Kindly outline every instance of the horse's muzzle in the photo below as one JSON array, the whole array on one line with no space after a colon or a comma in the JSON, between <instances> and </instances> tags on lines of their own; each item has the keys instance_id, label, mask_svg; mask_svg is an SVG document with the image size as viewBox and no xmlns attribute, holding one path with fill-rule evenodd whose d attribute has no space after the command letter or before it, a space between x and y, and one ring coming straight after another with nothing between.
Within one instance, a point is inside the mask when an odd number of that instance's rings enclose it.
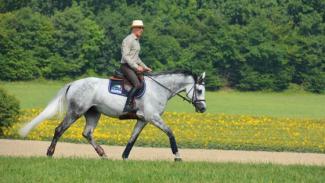
<instances>
[{"instance_id":1,"label":"horse's muzzle","mask_svg":"<svg viewBox=\"0 0 325 183\"><path fill-rule=\"evenodd\" d=\"M206 108L204 107L200 109L199 110L200 113L204 113L206 110Z\"/></svg>"},{"instance_id":2,"label":"horse's muzzle","mask_svg":"<svg viewBox=\"0 0 325 183\"><path fill-rule=\"evenodd\" d=\"M197 112L204 113L206 111L206 107L205 103L201 102L195 102L196 113Z\"/></svg>"}]
</instances>

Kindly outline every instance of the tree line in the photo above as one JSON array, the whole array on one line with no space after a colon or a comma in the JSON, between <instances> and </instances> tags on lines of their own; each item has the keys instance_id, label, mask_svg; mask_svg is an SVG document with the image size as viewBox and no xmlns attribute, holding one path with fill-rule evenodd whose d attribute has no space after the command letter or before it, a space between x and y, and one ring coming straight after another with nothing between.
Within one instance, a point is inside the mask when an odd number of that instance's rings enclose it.
<instances>
[{"instance_id":1,"label":"tree line","mask_svg":"<svg viewBox=\"0 0 325 183\"><path fill-rule=\"evenodd\" d=\"M73 78L91 75L108 76L118 67L121 55L120 46L123 39L130 31L130 24L133 19L143 19L145 26L145 31L141 43L141 59L156 71L179 68L191 69L195 72L207 71L207 89L214 90L224 86L248 91L263 90L281 91L288 88L291 83L297 84L309 91L320 93L325 92L325 0L319 0L171 0L160 1L152 0L58 0L2 0L0 4L0 79L9 81L26 80L41 78L52 79Z\"/></svg>"}]
</instances>

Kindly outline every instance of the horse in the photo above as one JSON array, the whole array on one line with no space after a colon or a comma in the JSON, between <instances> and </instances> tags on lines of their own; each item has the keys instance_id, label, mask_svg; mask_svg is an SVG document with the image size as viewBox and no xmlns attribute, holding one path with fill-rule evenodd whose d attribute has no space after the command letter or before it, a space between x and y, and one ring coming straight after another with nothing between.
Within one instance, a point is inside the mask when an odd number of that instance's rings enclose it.
<instances>
[{"instance_id":1,"label":"horse","mask_svg":"<svg viewBox=\"0 0 325 183\"><path fill-rule=\"evenodd\" d=\"M74 81L65 85L49 103L43 111L35 118L20 129L19 133L21 137L26 137L30 131L43 121L53 117L58 114L64 115L62 122L55 128L53 138L47 152L47 156L52 157L54 153L57 142L64 132L78 119L82 116L87 120L82 134L93 147L99 156L103 158L108 158L102 147L98 145L93 137L93 133L102 114L110 117L123 119L123 115L127 119L137 119L135 126L122 155L123 160L127 160L130 152L139 135L145 126L150 123L164 132L169 138L171 148L175 161L181 161L181 157L179 153L174 134L170 128L161 117L165 110L168 100L177 95L189 102L195 107L196 111L202 113L206 111L205 90L204 82L205 72L199 76L187 71L172 71L156 73L145 74L144 79L146 90L142 97L135 99L135 105L138 110L133 115L123 113L123 108L127 97L110 93L106 90L111 79L107 79L90 77ZM183 91L187 92L184 96L179 93Z\"/></svg>"}]
</instances>

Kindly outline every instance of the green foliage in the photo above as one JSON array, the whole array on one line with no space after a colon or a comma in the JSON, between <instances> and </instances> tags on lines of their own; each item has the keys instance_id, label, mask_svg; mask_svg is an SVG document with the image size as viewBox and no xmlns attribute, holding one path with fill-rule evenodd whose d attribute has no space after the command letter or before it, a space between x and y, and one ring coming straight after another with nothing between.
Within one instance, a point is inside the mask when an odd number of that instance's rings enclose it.
<instances>
[{"instance_id":1,"label":"green foliage","mask_svg":"<svg viewBox=\"0 0 325 183\"><path fill-rule=\"evenodd\" d=\"M54 44L54 50L57 54L51 58L53 64L50 67L50 69L47 75L50 78L57 79L66 76L74 77L79 76L95 66L92 62L97 58L100 52L100 47L104 38L103 30L92 20L84 16L80 8L75 6L66 9L62 12L58 12L52 17L52 21L55 28L55 33L54 31L53 37L56 41Z\"/></svg>"},{"instance_id":2,"label":"green foliage","mask_svg":"<svg viewBox=\"0 0 325 183\"><path fill-rule=\"evenodd\" d=\"M12 123L14 123L18 116L19 112L19 104L18 100L14 97L7 94L4 90L0 88L0 135L2 135L2 129L8 127L10 127Z\"/></svg>"},{"instance_id":3,"label":"green foliage","mask_svg":"<svg viewBox=\"0 0 325 183\"><path fill-rule=\"evenodd\" d=\"M120 46L123 39L129 32L132 19L143 19L145 23L145 30L141 43L142 48L141 55L142 60L156 71L184 67L194 70L207 71L207 88L213 90L224 86L236 88L242 90L268 90L281 91L287 89L291 82L303 86L306 90L319 93L325 92L324 80L325 62L325 2L321 0L293 0L281 1L271 0L252 1L248 0L214 1L204 1L200 0L188 1L155 1L151 0L139 1L99 1L95 0L75 1L71 0L65 1L54 0L8 1L0 1L0 80L27 80L41 77L53 79L59 79L68 77L75 78L94 72L99 75L110 75L118 67L120 59Z\"/></svg>"},{"instance_id":4,"label":"green foliage","mask_svg":"<svg viewBox=\"0 0 325 183\"><path fill-rule=\"evenodd\" d=\"M318 74L321 73L316 71L314 75L309 76L306 78L306 82L303 85L307 90L312 92L319 93L324 93L325 83L325 74L323 71L321 75Z\"/></svg>"},{"instance_id":5,"label":"green foliage","mask_svg":"<svg viewBox=\"0 0 325 183\"><path fill-rule=\"evenodd\" d=\"M0 14L0 61L0 78L3 80L28 80L40 77L41 71L41 67L45 67L48 63L47 60L51 54L51 48L54 41L52 38L53 31L53 27L49 20L49 18L38 13L34 13L30 8L24 8L13 13Z\"/></svg>"}]
</instances>

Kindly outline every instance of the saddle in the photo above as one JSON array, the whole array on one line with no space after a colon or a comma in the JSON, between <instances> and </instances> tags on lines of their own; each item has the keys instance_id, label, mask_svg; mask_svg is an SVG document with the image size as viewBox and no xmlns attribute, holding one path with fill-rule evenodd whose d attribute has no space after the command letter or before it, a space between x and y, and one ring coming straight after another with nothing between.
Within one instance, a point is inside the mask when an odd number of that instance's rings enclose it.
<instances>
[{"instance_id":1,"label":"saddle","mask_svg":"<svg viewBox=\"0 0 325 183\"><path fill-rule=\"evenodd\" d=\"M110 81L108 89L110 93L119 95L127 97L128 93L132 87L132 85L130 82L120 71L116 70L113 76L109 77ZM145 78L141 75L138 77L143 86L136 92L135 98L141 98L145 92L146 85L144 79Z\"/></svg>"}]
</instances>

